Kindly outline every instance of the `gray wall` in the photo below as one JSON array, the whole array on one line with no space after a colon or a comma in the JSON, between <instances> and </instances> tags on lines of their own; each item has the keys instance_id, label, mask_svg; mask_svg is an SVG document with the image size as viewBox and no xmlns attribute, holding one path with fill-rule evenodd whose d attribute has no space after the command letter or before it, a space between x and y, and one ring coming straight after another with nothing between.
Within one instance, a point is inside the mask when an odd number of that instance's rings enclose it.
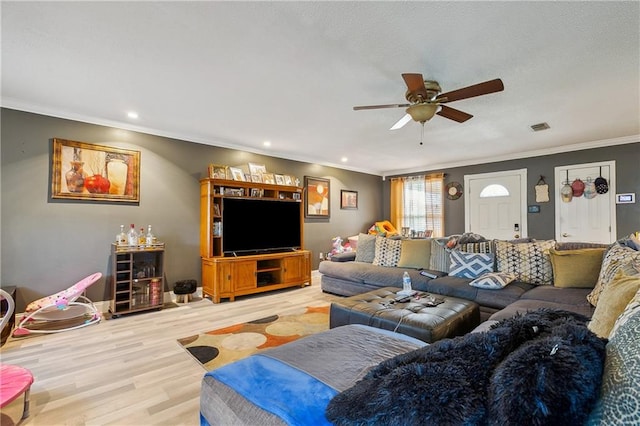
<instances>
[{"instance_id":1,"label":"gray wall","mask_svg":"<svg viewBox=\"0 0 640 426\"><path fill-rule=\"evenodd\" d=\"M445 183L456 181L464 184L464 175L513 170L527 168L528 204L538 204L541 208L540 213L528 215L528 235L540 239L555 239L555 202L553 191L560 189L559 183L554 182L554 167L612 160L616 160L616 192L621 193L636 192L636 197L640 197L640 143L634 143L521 159L432 171L446 173ZM640 230L640 199L634 204L616 205L617 233L618 238ZM445 199L445 231L447 235L463 233L465 225L464 210L464 196L456 200ZM550 187L550 203L535 203L535 186L541 174ZM387 179L383 185L384 215L389 217L389 201L390 179Z\"/></svg>"},{"instance_id":2,"label":"gray wall","mask_svg":"<svg viewBox=\"0 0 640 426\"><path fill-rule=\"evenodd\" d=\"M365 230L375 221L382 218L381 178L377 176L217 147L7 109L1 109L1 256L0 285L18 285L17 306L19 312L29 302L64 289L90 273L101 271L105 277L89 289L88 296L95 301L110 300L110 246L121 224L135 223L138 228L151 224L159 239L166 242L166 290L177 280L195 278L200 285L199 228L199 179L206 176L208 163L246 166L248 162L265 164L269 171L297 176L302 182L305 175L330 179L331 193L331 216L329 220L306 219L304 229L305 247L314 253L313 269L317 269L318 253L331 251L331 238L339 235L344 238ZM52 138L60 138L141 151L141 195L139 204L81 202L50 199L50 177ZM339 202L340 189L359 191L359 210L341 210ZM277 232L270 223L265 226L265 232Z\"/></svg>"}]
</instances>

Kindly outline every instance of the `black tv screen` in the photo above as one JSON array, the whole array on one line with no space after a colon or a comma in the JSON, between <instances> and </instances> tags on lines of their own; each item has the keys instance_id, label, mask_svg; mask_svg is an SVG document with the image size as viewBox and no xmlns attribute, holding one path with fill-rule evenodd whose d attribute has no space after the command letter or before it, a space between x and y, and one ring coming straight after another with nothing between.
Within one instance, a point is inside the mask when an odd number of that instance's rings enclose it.
<instances>
[{"instance_id":1,"label":"black tv screen","mask_svg":"<svg viewBox=\"0 0 640 426\"><path fill-rule=\"evenodd\" d=\"M243 255L263 252L282 251L301 248L301 232L300 203L296 202L261 199L233 198L225 198L223 202L222 215L223 222L222 229L222 247L225 255Z\"/></svg>"}]
</instances>

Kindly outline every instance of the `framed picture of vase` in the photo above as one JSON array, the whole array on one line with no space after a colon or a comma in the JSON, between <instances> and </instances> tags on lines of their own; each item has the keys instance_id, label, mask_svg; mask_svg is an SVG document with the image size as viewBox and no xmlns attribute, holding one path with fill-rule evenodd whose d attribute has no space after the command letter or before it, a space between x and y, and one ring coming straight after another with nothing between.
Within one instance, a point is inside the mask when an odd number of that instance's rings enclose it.
<instances>
[{"instance_id":1,"label":"framed picture of vase","mask_svg":"<svg viewBox=\"0 0 640 426\"><path fill-rule=\"evenodd\" d=\"M305 176L304 179L304 183L306 192L305 211L305 217L310 218L330 218L330 181L327 179Z\"/></svg>"},{"instance_id":2,"label":"framed picture of vase","mask_svg":"<svg viewBox=\"0 0 640 426\"><path fill-rule=\"evenodd\" d=\"M53 138L51 177L52 198L59 199L137 203L140 201L140 152L136 151L62 139Z\"/></svg>"}]
</instances>

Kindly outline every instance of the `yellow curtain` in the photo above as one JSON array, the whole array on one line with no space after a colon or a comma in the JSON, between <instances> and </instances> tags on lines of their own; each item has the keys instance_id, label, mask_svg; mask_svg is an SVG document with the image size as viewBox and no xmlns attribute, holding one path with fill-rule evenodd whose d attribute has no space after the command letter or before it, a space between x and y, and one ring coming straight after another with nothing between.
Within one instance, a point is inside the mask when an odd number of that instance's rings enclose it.
<instances>
[{"instance_id":1,"label":"yellow curtain","mask_svg":"<svg viewBox=\"0 0 640 426\"><path fill-rule=\"evenodd\" d=\"M398 230L405 226L414 227L418 230L432 231L434 237L444 236L444 202L443 191L444 173L433 173L433 174L395 178L391 178L390 193L390 220ZM408 191L409 196L404 195Z\"/></svg>"},{"instance_id":2,"label":"yellow curtain","mask_svg":"<svg viewBox=\"0 0 640 426\"><path fill-rule=\"evenodd\" d=\"M404 178L391 178L390 195L390 220L399 233L402 226L402 220L404 212L403 209L404 204L403 197L403 186Z\"/></svg>"}]
</instances>

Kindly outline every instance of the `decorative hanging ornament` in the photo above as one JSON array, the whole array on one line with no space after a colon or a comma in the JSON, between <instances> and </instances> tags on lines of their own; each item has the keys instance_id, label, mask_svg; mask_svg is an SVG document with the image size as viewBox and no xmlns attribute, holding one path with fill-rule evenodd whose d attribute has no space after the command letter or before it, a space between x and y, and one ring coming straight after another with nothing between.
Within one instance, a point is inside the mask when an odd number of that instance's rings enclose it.
<instances>
[{"instance_id":1,"label":"decorative hanging ornament","mask_svg":"<svg viewBox=\"0 0 640 426\"><path fill-rule=\"evenodd\" d=\"M541 175L540 178L535 187L536 198L536 202L541 203L545 202L549 202L549 188L544 179L544 176Z\"/></svg>"},{"instance_id":2,"label":"decorative hanging ornament","mask_svg":"<svg viewBox=\"0 0 640 426\"><path fill-rule=\"evenodd\" d=\"M593 178L587 177L586 179L584 191L583 196L587 199L592 199L597 196L597 193L595 184L592 179Z\"/></svg>"},{"instance_id":3,"label":"decorative hanging ornament","mask_svg":"<svg viewBox=\"0 0 640 426\"><path fill-rule=\"evenodd\" d=\"M595 179L595 183L596 191L599 194L603 194L607 193L609 189L607 180L603 177L602 176L602 167L600 167L600 175L599 177Z\"/></svg>"},{"instance_id":4,"label":"decorative hanging ornament","mask_svg":"<svg viewBox=\"0 0 640 426\"><path fill-rule=\"evenodd\" d=\"M573 197L580 197L582 196L584 192L585 186L584 182L580 179L576 178L571 185L571 186L573 193Z\"/></svg>"},{"instance_id":5,"label":"decorative hanging ornament","mask_svg":"<svg viewBox=\"0 0 640 426\"><path fill-rule=\"evenodd\" d=\"M573 190L569 182L568 171L567 169L566 174L566 180L564 184L560 190L561 200L566 203L571 202L571 201L573 197Z\"/></svg>"}]
</instances>

